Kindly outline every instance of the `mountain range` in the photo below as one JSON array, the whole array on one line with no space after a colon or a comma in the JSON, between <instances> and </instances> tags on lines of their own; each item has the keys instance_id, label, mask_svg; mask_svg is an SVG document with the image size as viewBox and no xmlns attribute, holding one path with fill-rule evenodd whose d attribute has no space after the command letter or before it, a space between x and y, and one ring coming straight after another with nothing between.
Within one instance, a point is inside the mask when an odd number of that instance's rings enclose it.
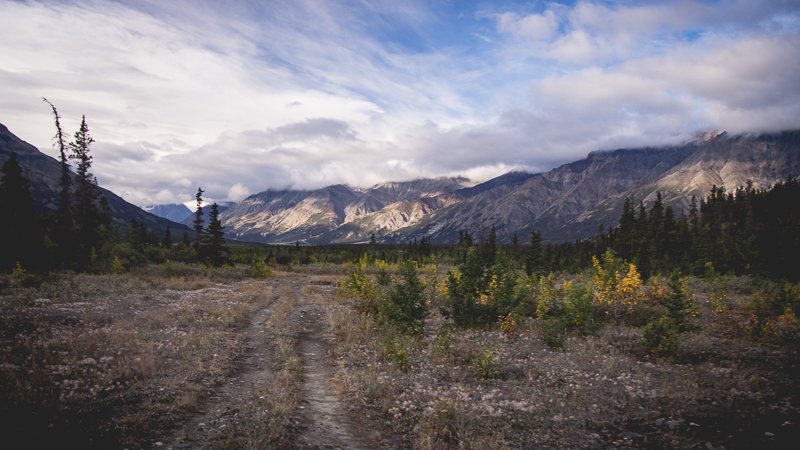
<instances>
[{"instance_id":1,"label":"mountain range","mask_svg":"<svg viewBox=\"0 0 800 450\"><path fill-rule=\"evenodd\" d=\"M714 185L734 189L750 181L758 188L767 188L779 181L800 174L800 130L731 136L726 133L709 133L682 145L591 152L585 159L566 164L544 173L511 172L479 184L474 184L463 178L441 178L379 184L367 189L336 185L310 191L288 190L270 190L253 195L226 210L221 216L229 235L238 239L272 243L292 243L296 241L313 244L368 242L374 232L377 242L400 243L425 237L436 243L455 243L461 231L470 232L475 238L486 237L494 225L500 242L510 242L515 234L524 243L533 230L538 230L545 241L564 241L592 237L601 225L606 228L616 225L626 197L649 205L660 191L666 205L673 206L678 214L686 212L692 194L702 199Z\"/></svg>"},{"instance_id":2,"label":"mountain range","mask_svg":"<svg viewBox=\"0 0 800 450\"><path fill-rule=\"evenodd\" d=\"M424 179L382 183L365 189L340 184L314 190L269 190L252 195L236 204L220 204L221 218L228 237L238 240L282 244L367 243L373 235L378 242L403 243L424 237L435 243L455 243L461 231L470 233L476 238L486 237L493 226L500 242L510 242L515 234L521 242L526 242L532 230L538 230L545 241L555 242L587 238L596 234L600 226L608 228L617 224L626 197L649 205L660 191L666 205L674 206L677 214L685 212L692 194L702 199L715 184L731 190L750 181L756 188L768 188L777 182L800 174L800 130L731 136L726 133L707 133L690 142L672 146L623 149L592 152L584 159L563 165L544 173L510 172L477 185L464 177ZM41 212L54 211L56 207L60 169L58 161L21 140L0 123L0 165L13 151L17 153L24 173L30 182L36 208ZM172 227L173 232L188 229L192 220L191 210L183 205L155 205L140 209L107 190L101 189L108 200L114 223L124 226L134 218L157 233Z\"/></svg>"}]
</instances>

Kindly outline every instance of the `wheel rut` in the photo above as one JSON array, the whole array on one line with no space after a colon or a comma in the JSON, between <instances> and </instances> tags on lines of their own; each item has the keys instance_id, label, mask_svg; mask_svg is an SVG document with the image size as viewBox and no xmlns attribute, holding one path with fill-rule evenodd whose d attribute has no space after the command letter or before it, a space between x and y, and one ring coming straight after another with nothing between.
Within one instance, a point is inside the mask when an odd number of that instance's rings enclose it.
<instances>
[{"instance_id":1,"label":"wheel rut","mask_svg":"<svg viewBox=\"0 0 800 450\"><path fill-rule=\"evenodd\" d=\"M320 286L310 290L308 278L293 275L274 279L270 283L275 294L268 305L254 313L246 330L246 352L238 373L208 395L199 412L172 435L154 444L156 448L181 449L207 448L217 438L235 429L238 422L248 420L247 411L240 406L257 397L262 388L269 383L276 369L273 365L274 350L268 340L268 322L277 309L284 314L290 310L284 317L294 341L294 347L299 364L297 385L298 407L289 415L288 442L283 442L282 447L306 450L317 449L369 449L379 447L366 438L365 427L355 420L333 382L333 371L327 360L327 345L325 339L325 312L321 303L326 289L334 288Z\"/></svg>"},{"instance_id":2,"label":"wheel rut","mask_svg":"<svg viewBox=\"0 0 800 450\"><path fill-rule=\"evenodd\" d=\"M326 347L321 334L321 313L314 307L301 311L303 330L299 336L297 348L301 358L303 378L301 386L302 398L299 415L303 429L296 442L297 448L304 449L364 449L373 448L366 441L362 433L357 432L358 426L351 418L340 395L336 391L332 384L331 370L326 363Z\"/></svg>"},{"instance_id":3,"label":"wheel rut","mask_svg":"<svg viewBox=\"0 0 800 450\"><path fill-rule=\"evenodd\" d=\"M270 355L272 351L265 337L267 321L278 305L286 300L276 293L267 305L254 313L247 328L244 332L246 336L245 355L237 374L228 378L225 384L219 387L209 394L202 409L183 427L178 430L164 442L155 442L155 448L182 449L202 448L213 439L225 433L239 420L239 408L254 396L270 377L271 371Z\"/></svg>"}]
</instances>

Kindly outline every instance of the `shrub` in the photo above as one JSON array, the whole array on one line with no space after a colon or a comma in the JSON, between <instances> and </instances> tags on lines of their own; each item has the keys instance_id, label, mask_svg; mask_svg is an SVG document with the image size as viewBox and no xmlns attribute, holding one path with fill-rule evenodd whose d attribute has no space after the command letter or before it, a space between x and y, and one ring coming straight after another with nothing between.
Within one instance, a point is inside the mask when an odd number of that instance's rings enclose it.
<instances>
[{"instance_id":1,"label":"shrub","mask_svg":"<svg viewBox=\"0 0 800 450\"><path fill-rule=\"evenodd\" d=\"M554 350L563 349L566 338L568 333L568 329L564 322L560 318L554 317L550 317L543 322L540 332L540 337L546 346Z\"/></svg>"},{"instance_id":2,"label":"shrub","mask_svg":"<svg viewBox=\"0 0 800 450\"><path fill-rule=\"evenodd\" d=\"M540 276L536 289L537 294L536 303L536 318L543 319L548 315L555 304L557 298L557 294L555 286L555 275L551 273L546 276Z\"/></svg>"},{"instance_id":3,"label":"shrub","mask_svg":"<svg viewBox=\"0 0 800 450\"><path fill-rule=\"evenodd\" d=\"M786 305L783 314L775 318L768 321L763 328L763 336L766 341L777 344L793 344L800 341L800 324L790 304Z\"/></svg>"},{"instance_id":4,"label":"shrub","mask_svg":"<svg viewBox=\"0 0 800 450\"><path fill-rule=\"evenodd\" d=\"M593 300L593 294L591 289L587 286L580 284L576 285L567 285L567 294L562 306L560 315L565 326L570 330L575 330L582 334L591 334L596 332L599 328L600 324L597 318Z\"/></svg>"},{"instance_id":5,"label":"shrub","mask_svg":"<svg viewBox=\"0 0 800 450\"><path fill-rule=\"evenodd\" d=\"M118 256L114 256L111 262L110 269L111 273L116 274L120 274L124 273L125 269L125 268L122 262Z\"/></svg>"},{"instance_id":6,"label":"shrub","mask_svg":"<svg viewBox=\"0 0 800 450\"><path fill-rule=\"evenodd\" d=\"M27 271L24 269L19 261L17 261L11 272L11 275L12 279L19 280L23 279L27 274Z\"/></svg>"},{"instance_id":7,"label":"shrub","mask_svg":"<svg viewBox=\"0 0 800 450\"><path fill-rule=\"evenodd\" d=\"M508 313L506 316L502 316L500 320L500 329L503 334L507 336L511 336L515 334L517 327L517 323L515 317L512 313Z\"/></svg>"},{"instance_id":8,"label":"shrub","mask_svg":"<svg viewBox=\"0 0 800 450\"><path fill-rule=\"evenodd\" d=\"M382 345L382 354L385 359L393 363L398 370L405 371L408 369L411 350L411 344L406 336L397 336L395 333L391 332L384 338Z\"/></svg>"},{"instance_id":9,"label":"shrub","mask_svg":"<svg viewBox=\"0 0 800 450\"><path fill-rule=\"evenodd\" d=\"M347 279L342 282L338 287L338 294L342 297L360 300L357 307L360 311L374 315L378 313L378 299L380 295L380 291L376 285L364 272L361 266L356 266L349 273Z\"/></svg>"},{"instance_id":10,"label":"shrub","mask_svg":"<svg viewBox=\"0 0 800 450\"><path fill-rule=\"evenodd\" d=\"M644 345L647 352L654 356L660 357L673 356L677 351L679 330L672 318L665 315L651 322L644 327Z\"/></svg>"},{"instance_id":11,"label":"shrub","mask_svg":"<svg viewBox=\"0 0 800 450\"><path fill-rule=\"evenodd\" d=\"M432 351L434 356L444 359L450 359L453 354L453 331L451 325L444 325L433 341L432 346L433 346Z\"/></svg>"},{"instance_id":12,"label":"shrub","mask_svg":"<svg viewBox=\"0 0 800 450\"><path fill-rule=\"evenodd\" d=\"M472 360L472 364L477 378L483 380L493 380L499 378L500 372L500 367L494 357L494 353L492 349L487 349L477 353Z\"/></svg>"},{"instance_id":13,"label":"shrub","mask_svg":"<svg viewBox=\"0 0 800 450\"><path fill-rule=\"evenodd\" d=\"M424 319L427 314L428 307L424 294L424 287L418 277L415 265L412 261L405 261L400 268L401 283L391 286L386 296L381 299L378 306L380 320L396 325L402 333L422 333Z\"/></svg>"},{"instance_id":14,"label":"shrub","mask_svg":"<svg viewBox=\"0 0 800 450\"><path fill-rule=\"evenodd\" d=\"M797 321L795 311L800 309L800 299L798 295L798 286L794 286L790 283L786 283L782 286L769 284L762 287L746 298L742 305L742 310L747 328L753 338L777 344L789 343L800 336L797 336Z\"/></svg>"},{"instance_id":15,"label":"shrub","mask_svg":"<svg viewBox=\"0 0 800 450\"><path fill-rule=\"evenodd\" d=\"M604 254L602 264L596 256L592 256L593 273L592 282L593 286L595 303L602 308L616 320L631 312L632 308L645 299L645 293L643 289L643 282L635 264L631 263L625 264L616 259L612 251L608 249Z\"/></svg>"},{"instance_id":16,"label":"shrub","mask_svg":"<svg viewBox=\"0 0 800 450\"><path fill-rule=\"evenodd\" d=\"M248 275L254 278L259 278L264 279L270 277L272 273L271 268L262 260L257 258L252 262L247 271Z\"/></svg>"}]
</instances>

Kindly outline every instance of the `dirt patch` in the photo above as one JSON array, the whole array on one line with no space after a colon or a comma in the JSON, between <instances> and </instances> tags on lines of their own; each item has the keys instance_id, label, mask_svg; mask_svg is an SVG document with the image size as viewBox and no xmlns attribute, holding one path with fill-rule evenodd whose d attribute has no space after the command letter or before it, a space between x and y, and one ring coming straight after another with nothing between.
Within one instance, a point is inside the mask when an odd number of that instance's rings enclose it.
<instances>
[{"instance_id":1,"label":"dirt patch","mask_svg":"<svg viewBox=\"0 0 800 450\"><path fill-rule=\"evenodd\" d=\"M303 397L299 413L301 432L298 436L296 444L299 449L365 449L371 447L361 435L355 422L351 419L340 395L334 390L330 369L326 362L326 347L322 339L322 314L315 305L306 304L307 310L301 310L300 316L303 329L298 341L298 349L302 363L303 380L301 389Z\"/></svg>"}]
</instances>

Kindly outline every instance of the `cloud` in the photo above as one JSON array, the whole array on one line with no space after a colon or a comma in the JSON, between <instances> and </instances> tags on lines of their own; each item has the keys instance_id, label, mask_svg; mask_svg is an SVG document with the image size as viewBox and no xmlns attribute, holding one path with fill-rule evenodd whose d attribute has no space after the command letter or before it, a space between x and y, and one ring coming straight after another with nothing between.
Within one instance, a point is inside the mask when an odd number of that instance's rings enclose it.
<instances>
[{"instance_id":1,"label":"cloud","mask_svg":"<svg viewBox=\"0 0 800 450\"><path fill-rule=\"evenodd\" d=\"M800 12L793 2L768 1L580 2L573 4L510 2L478 9L469 2L294 0L246 2L127 0L123 2L0 2L0 28L13 39L0 40L0 120L18 135L52 154L50 111L39 100L44 95L58 106L71 133L85 112L94 138L94 170L101 183L136 204L187 201L201 185L211 199L232 200L269 188L315 188L340 182L365 187L382 181L463 174L479 181L512 169L543 171L597 149L679 142L708 127L734 132L800 127Z\"/></svg>"},{"instance_id":2,"label":"cloud","mask_svg":"<svg viewBox=\"0 0 800 450\"><path fill-rule=\"evenodd\" d=\"M240 183L236 183L229 189L227 197L229 200L238 202L251 194L251 191L247 187Z\"/></svg>"},{"instance_id":3,"label":"cloud","mask_svg":"<svg viewBox=\"0 0 800 450\"><path fill-rule=\"evenodd\" d=\"M502 33L509 33L521 38L530 39L537 41L546 41L553 37L558 30L559 25L557 16L552 10L548 10L541 14L534 14L523 16L513 12L507 12L500 14L496 17L498 30Z\"/></svg>"}]
</instances>

